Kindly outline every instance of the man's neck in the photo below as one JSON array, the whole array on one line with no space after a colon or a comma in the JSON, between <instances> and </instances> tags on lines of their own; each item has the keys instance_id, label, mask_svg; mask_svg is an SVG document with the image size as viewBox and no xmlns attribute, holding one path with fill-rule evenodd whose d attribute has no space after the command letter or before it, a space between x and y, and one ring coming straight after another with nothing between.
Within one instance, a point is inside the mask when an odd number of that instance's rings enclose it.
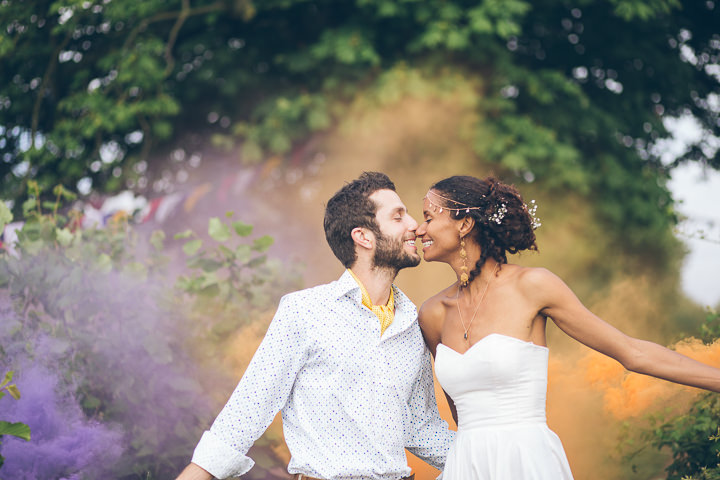
<instances>
[{"instance_id":1,"label":"man's neck","mask_svg":"<svg viewBox=\"0 0 720 480\"><path fill-rule=\"evenodd\" d=\"M369 295L373 305L385 305L388 301L392 284L397 274L397 271L388 269L374 268L357 262L351 269L352 271L362 283Z\"/></svg>"}]
</instances>

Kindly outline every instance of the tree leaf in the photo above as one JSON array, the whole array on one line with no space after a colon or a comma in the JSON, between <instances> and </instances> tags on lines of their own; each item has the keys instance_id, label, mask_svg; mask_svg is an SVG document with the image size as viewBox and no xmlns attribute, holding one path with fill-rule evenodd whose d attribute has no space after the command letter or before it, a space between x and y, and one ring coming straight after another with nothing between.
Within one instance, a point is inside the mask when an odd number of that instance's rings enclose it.
<instances>
[{"instance_id":1,"label":"tree leaf","mask_svg":"<svg viewBox=\"0 0 720 480\"><path fill-rule=\"evenodd\" d=\"M220 262L212 259L201 258L196 262L194 266L201 269L205 272L212 272L216 271L224 265Z\"/></svg>"},{"instance_id":2,"label":"tree leaf","mask_svg":"<svg viewBox=\"0 0 720 480\"><path fill-rule=\"evenodd\" d=\"M18 400L22 397L21 396L20 392L15 384L9 384L11 385L7 385L6 389L7 391L14 399Z\"/></svg>"},{"instance_id":3,"label":"tree leaf","mask_svg":"<svg viewBox=\"0 0 720 480\"><path fill-rule=\"evenodd\" d=\"M236 258L235 252L232 250L228 248L223 245L218 246L218 248L221 254L222 253L226 260L233 262Z\"/></svg>"},{"instance_id":4,"label":"tree leaf","mask_svg":"<svg viewBox=\"0 0 720 480\"><path fill-rule=\"evenodd\" d=\"M25 215L27 215L30 211L36 207L37 203L35 199L31 197L24 201L22 205L22 210Z\"/></svg>"},{"instance_id":5,"label":"tree leaf","mask_svg":"<svg viewBox=\"0 0 720 480\"><path fill-rule=\"evenodd\" d=\"M156 251L162 251L163 247L163 243L166 237L165 231L159 230L154 230L151 235L149 241Z\"/></svg>"},{"instance_id":6,"label":"tree leaf","mask_svg":"<svg viewBox=\"0 0 720 480\"><path fill-rule=\"evenodd\" d=\"M222 223L220 219L216 217L214 217L209 220L208 229L208 234L215 240L219 242L224 242L230 239L231 234L229 228L226 224Z\"/></svg>"},{"instance_id":7,"label":"tree leaf","mask_svg":"<svg viewBox=\"0 0 720 480\"><path fill-rule=\"evenodd\" d=\"M30 427L23 423L18 422L12 423L5 421L0 421L0 435L10 435L29 441L31 437Z\"/></svg>"},{"instance_id":8,"label":"tree leaf","mask_svg":"<svg viewBox=\"0 0 720 480\"><path fill-rule=\"evenodd\" d=\"M112 260L109 255L103 253L98 257L96 265L99 270L104 273L109 273L112 269Z\"/></svg>"},{"instance_id":9,"label":"tree leaf","mask_svg":"<svg viewBox=\"0 0 720 480\"><path fill-rule=\"evenodd\" d=\"M250 245L243 244L236 247L235 254L238 260L243 263L247 263L250 259L252 254L252 250Z\"/></svg>"},{"instance_id":10,"label":"tree leaf","mask_svg":"<svg viewBox=\"0 0 720 480\"><path fill-rule=\"evenodd\" d=\"M242 237L246 237L250 235L253 230L253 226L245 223L241 221L232 221L232 226L235 231L238 235Z\"/></svg>"},{"instance_id":11,"label":"tree leaf","mask_svg":"<svg viewBox=\"0 0 720 480\"><path fill-rule=\"evenodd\" d=\"M12 381L14 375L14 371L10 371L6 373L2 383L0 383L0 388L4 387L6 385Z\"/></svg>"},{"instance_id":12,"label":"tree leaf","mask_svg":"<svg viewBox=\"0 0 720 480\"><path fill-rule=\"evenodd\" d=\"M66 228L62 228L60 229L56 229L56 237L58 244L64 247L69 246L74 238L74 234L70 230Z\"/></svg>"},{"instance_id":13,"label":"tree leaf","mask_svg":"<svg viewBox=\"0 0 720 480\"><path fill-rule=\"evenodd\" d=\"M251 268L255 268L261 265L266 262L267 258L266 254L252 259L247 265Z\"/></svg>"},{"instance_id":14,"label":"tree leaf","mask_svg":"<svg viewBox=\"0 0 720 480\"><path fill-rule=\"evenodd\" d=\"M195 239L188 242L183 245L183 250L186 255L191 256L195 254L201 248L203 243L201 239Z\"/></svg>"},{"instance_id":15,"label":"tree leaf","mask_svg":"<svg viewBox=\"0 0 720 480\"><path fill-rule=\"evenodd\" d=\"M189 229L182 232L176 233L173 238L176 239L183 239L188 238L192 236L194 232Z\"/></svg>"},{"instance_id":16,"label":"tree leaf","mask_svg":"<svg viewBox=\"0 0 720 480\"><path fill-rule=\"evenodd\" d=\"M269 247L273 245L274 241L273 237L267 235L257 238L253 243L253 250L260 252L266 251Z\"/></svg>"},{"instance_id":17,"label":"tree leaf","mask_svg":"<svg viewBox=\"0 0 720 480\"><path fill-rule=\"evenodd\" d=\"M0 201L0 233L4 230L5 225L9 223L13 220L13 216L11 211L5 203L4 201Z\"/></svg>"}]
</instances>

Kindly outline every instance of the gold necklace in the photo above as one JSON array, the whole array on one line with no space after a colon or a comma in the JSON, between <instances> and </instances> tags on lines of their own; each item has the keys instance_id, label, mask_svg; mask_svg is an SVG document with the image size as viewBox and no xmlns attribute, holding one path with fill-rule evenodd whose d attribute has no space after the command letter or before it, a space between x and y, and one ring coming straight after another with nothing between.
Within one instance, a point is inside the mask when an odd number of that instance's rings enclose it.
<instances>
[{"instance_id":1,"label":"gold necklace","mask_svg":"<svg viewBox=\"0 0 720 480\"><path fill-rule=\"evenodd\" d=\"M482 294L477 306L474 311L470 321L466 328L462 317L461 310L459 304L459 300L460 286L458 286L458 293L456 296L456 304L461 323L463 327L464 331L464 339L467 340L468 338L468 332L471 327L473 321L479 308L483 301L488 288L490 283L498 268L500 264L497 262L492 274L485 287Z\"/></svg>"}]
</instances>

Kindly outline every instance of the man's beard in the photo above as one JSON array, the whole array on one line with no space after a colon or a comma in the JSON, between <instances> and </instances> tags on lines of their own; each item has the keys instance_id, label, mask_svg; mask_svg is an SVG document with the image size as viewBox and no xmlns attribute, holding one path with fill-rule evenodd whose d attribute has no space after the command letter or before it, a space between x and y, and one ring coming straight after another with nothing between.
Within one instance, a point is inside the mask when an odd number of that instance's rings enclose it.
<instances>
[{"instance_id":1,"label":"man's beard","mask_svg":"<svg viewBox=\"0 0 720 480\"><path fill-rule=\"evenodd\" d=\"M404 268L417 266L420 262L420 257L411 255L404 250L404 241L397 241L392 238L381 233L377 237L376 249L373 259L373 268L386 268L398 271Z\"/></svg>"}]
</instances>

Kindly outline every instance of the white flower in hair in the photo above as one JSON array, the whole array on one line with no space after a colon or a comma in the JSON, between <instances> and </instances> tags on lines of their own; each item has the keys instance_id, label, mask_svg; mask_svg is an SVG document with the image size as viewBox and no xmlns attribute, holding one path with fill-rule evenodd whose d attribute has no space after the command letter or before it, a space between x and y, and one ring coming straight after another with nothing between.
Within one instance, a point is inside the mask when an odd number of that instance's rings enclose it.
<instances>
[{"instance_id":1,"label":"white flower in hair","mask_svg":"<svg viewBox=\"0 0 720 480\"><path fill-rule=\"evenodd\" d=\"M532 223L532 229L535 230L541 226L542 224L539 218L536 213L537 209L537 205L534 199L530 201L531 206L524 204L525 209L526 209L531 217Z\"/></svg>"},{"instance_id":2,"label":"white flower in hair","mask_svg":"<svg viewBox=\"0 0 720 480\"><path fill-rule=\"evenodd\" d=\"M495 213L492 213L494 214L490 216L490 221L492 221L499 225L500 224L501 224L503 219L508 211L505 203L502 203L497 209Z\"/></svg>"}]
</instances>

